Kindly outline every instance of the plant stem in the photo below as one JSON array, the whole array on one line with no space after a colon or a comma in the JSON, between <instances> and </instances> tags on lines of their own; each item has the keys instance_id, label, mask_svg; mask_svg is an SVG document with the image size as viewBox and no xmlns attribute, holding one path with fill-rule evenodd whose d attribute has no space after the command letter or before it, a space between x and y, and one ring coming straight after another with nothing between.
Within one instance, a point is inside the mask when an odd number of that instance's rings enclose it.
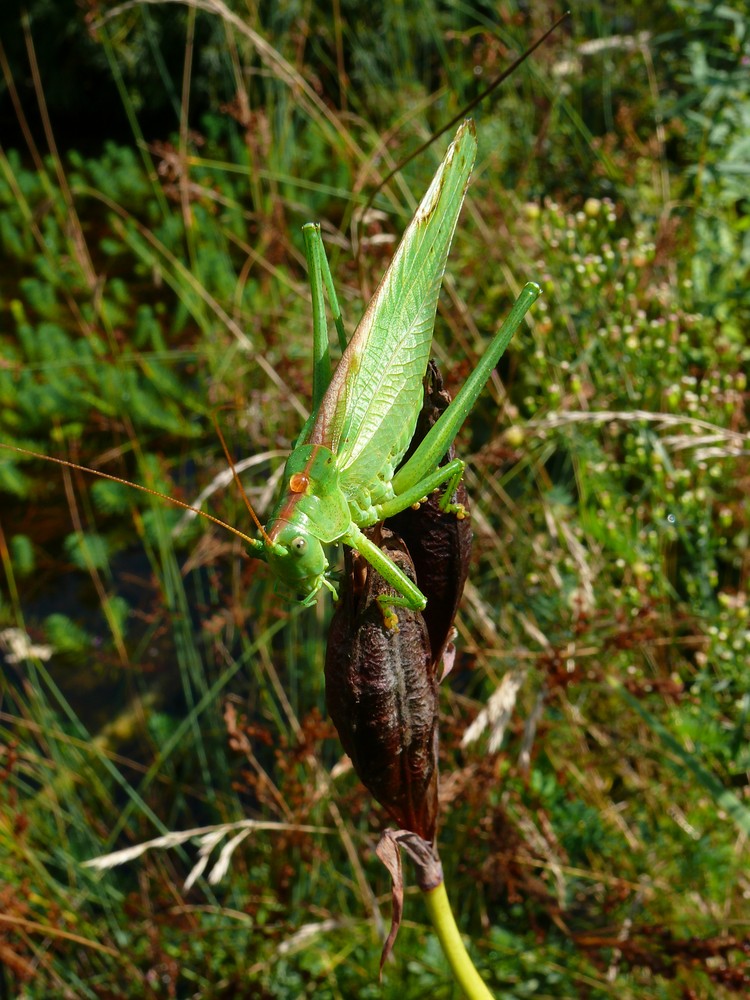
<instances>
[{"instance_id":1,"label":"plant stem","mask_svg":"<svg viewBox=\"0 0 750 1000\"><path fill-rule=\"evenodd\" d=\"M446 892L443 881L436 888L423 892L429 915L456 980L465 993L467 1000L493 1000L492 995L479 975L466 950L459 932Z\"/></svg>"}]
</instances>

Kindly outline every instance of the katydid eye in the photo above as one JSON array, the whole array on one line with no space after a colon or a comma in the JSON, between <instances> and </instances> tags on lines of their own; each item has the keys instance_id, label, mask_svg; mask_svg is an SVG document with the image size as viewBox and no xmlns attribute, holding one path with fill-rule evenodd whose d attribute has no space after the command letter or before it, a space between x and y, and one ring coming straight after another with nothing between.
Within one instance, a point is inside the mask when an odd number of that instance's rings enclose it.
<instances>
[{"instance_id":1,"label":"katydid eye","mask_svg":"<svg viewBox=\"0 0 750 1000\"><path fill-rule=\"evenodd\" d=\"M290 491L297 494L305 493L310 485L310 481L308 475L301 473L295 473L290 477L289 486Z\"/></svg>"},{"instance_id":2,"label":"katydid eye","mask_svg":"<svg viewBox=\"0 0 750 1000\"><path fill-rule=\"evenodd\" d=\"M291 548L296 552L300 554L305 550L307 546L307 540L303 537L299 536L293 540L291 544Z\"/></svg>"}]
</instances>

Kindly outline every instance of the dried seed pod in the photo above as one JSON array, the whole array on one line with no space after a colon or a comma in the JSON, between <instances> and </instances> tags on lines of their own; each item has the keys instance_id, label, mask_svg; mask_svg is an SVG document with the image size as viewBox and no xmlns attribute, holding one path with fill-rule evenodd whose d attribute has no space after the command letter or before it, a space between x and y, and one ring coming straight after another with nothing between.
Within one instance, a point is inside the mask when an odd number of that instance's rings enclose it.
<instances>
[{"instance_id":1,"label":"dried seed pod","mask_svg":"<svg viewBox=\"0 0 750 1000\"><path fill-rule=\"evenodd\" d=\"M377 596L394 593L392 587L355 551L346 549L346 575L341 600L330 625L325 667L327 707L342 743L360 779L401 828L415 832L427 842L434 841L437 810L437 775L438 692L428 632L422 613L398 608L399 631L386 627ZM389 530L378 526L367 533L411 579L415 579L414 567L405 544Z\"/></svg>"},{"instance_id":2,"label":"dried seed pod","mask_svg":"<svg viewBox=\"0 0 750 1000\"><path fill-rule=\"evenodd\" d=\"M376 597L394 593L383 579L358 553L346 548L342 600L331 621L326 658L326 694L328 710L360 779L403 830L413 831L430 844L434 841L437 807L437 663L444 658L469 567L472 538L470 521L439 509L440 492L429 497L417 510L409 509L366 532L420 588L427 598L427 607L420 613L398 608L399 630L386 627ZM433 361L425 377L424 401L408 458L452 400ZM462 482L451 499L468 510L468 496ZM455 457L452 446L440 464Z\"/></svg>"},{"instance_id":3,"label":"dried seed pod","mask_svg":"<svg viewBox=\"0 0 750 1000\"><path fill-rule=\"evenodd\" d=\"M443 657L450 639L454 620L468 574L473 536L469 517L459 518L456 514L443 512L439 506L441 492L435 492L415 510L410 508L389 519L385 525L400 536L405 543L413 561L418 586L427 599L427 605L423 613L433 653L433 664L437 665ZM451 395L444 389L442 378L434 362L430 360L424 382L424 400L413 439L404 461L408 459L451 401ZM470 506L467 492L462 480L451 500L465 507L468 516ZM452 445L440 463L444 464L454 458L455 452Z\"/></svg>"}]
</instances>

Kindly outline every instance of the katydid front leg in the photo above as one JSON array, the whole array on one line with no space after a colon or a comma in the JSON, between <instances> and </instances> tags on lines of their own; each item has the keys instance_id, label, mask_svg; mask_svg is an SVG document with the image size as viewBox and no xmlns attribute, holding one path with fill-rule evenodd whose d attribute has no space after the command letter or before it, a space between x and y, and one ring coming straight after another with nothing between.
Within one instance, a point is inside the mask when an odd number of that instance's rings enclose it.
<instances>
[{"instance_id":1,"label":"katydid front leg","mask_svg":"<svg viewBox=\"0 0 750 1000\"><path fill-rule=\"evenodd\" d=\"M427 602L423 593L384 553L381 548L369 540L353 522L343 542L356 550L368 561L397 593L396 595L379 595L377 599L382 611L385 624L390 628L398 631L398 620L394 607L401 607L414 611L423 611ZM375 507L376 516L372 519L372 523L380 522L424 500L434 490L447 483L445 498L451 499L458 487L465 465L463 461L455 459L439 468L399 496ZM462 504L451 504L443 509L454 510L457 517L464 517L466 513Z\"/></svg>"},{"instance_id":2,"label":"katydid front leg","mask_svg":"<svg viewBox=\"0 0 750 1000\"><path fill-rule=\"evenodd\" d=\"M321 235L320 225L316 223L308 223L302 226L311 292L313 311L313 396L312 405L313 411L317 410L331 379L331 369L330 348L325 308L325 293L328 297L329 304L337 332L340 350L344 352L347 342L343 321L327 257Z\"/></svg>"},{"instance_id":3,"label":"katydid front leg","mask_svg":"<svg viewBox=\"0 0 750 1000\"><path fill-rule=\"evenodd\" d=\"M401 607L420 612L425 607L427 602L425 597L416 585L394 562L353 523L343 539L344 544L356 549L397 593L396 595L379 595L377 599L381 609L386 626L398 632L398 618L393 608Z\"/></svg>"}]
</instances>

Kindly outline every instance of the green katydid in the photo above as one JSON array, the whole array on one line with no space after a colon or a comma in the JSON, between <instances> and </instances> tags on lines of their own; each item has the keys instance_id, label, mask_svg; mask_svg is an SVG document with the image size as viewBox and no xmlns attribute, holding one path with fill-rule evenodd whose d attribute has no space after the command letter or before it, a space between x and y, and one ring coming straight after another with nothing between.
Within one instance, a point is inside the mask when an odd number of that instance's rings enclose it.
<instances>
[{"instance_id":1,"label":"green katydid","mask_svg":"<svg viewBox=\"0 0 750 1000\"><path fill-rule=\"evenodd\" d=\"M283 470L284 491L260 538L251 543L252 554L268 562L281 585L309 606L323 585L336 594L327 576L328 564L322 545L341 542L357 550L397 592L380 600L389 621L396 624L392 606L421 610L427 602L419 588L360 530L386 519L419 502L436 489L444 486L443 510L452 510L451 499L465 466L459 459L438 466L530 305L541 292L537 285L529 282L470 377L411 458L395 473L412 437L422 402L422 384L429 357L439 292L450 246L476 155L476 135L472 120L462 123L332 377L326 372L328 343L322 290L326 284L341 337L337 306L317 226L305 226L313 294L314 356L313 410Z\"/></svg>"},{"instance_id":2,"label":"green katydid","mask_svg":"<svg viewBox=\"0 0 750 1000\"><path fill-rule=\"evenodd\" d=\"M412 580L361 531L418 503L442 486L441 508L463 516L461 507L450 502L465 465L458 459L439 465L521 321L542 290L528 282L467 381L407 462L398 468L412 437L421 405L440 288L449 250L477 152L473 120L461 125L348 345L345 339L332 280L317 224L304 227L313 303L313 408L284 467L282 495L264 529L250 507L261 538L254 538L200 510L199 514L228 528L248 543L250 554L267 562L281 587L306 606L311 605L322 586L337 594L327 575L329 564L322 546L341 542L357 550L397 593L379 598L386 622L397 628L394 606L421 610L427 599ZM343 352L336 369L331 373L324 297L327 292ZM58 459L50 460L121 482L117 477ZM193 509L180 501L165 497L176 505ZM154 492L130 482L137 489Z\"/></svg>"}]
</instances>

